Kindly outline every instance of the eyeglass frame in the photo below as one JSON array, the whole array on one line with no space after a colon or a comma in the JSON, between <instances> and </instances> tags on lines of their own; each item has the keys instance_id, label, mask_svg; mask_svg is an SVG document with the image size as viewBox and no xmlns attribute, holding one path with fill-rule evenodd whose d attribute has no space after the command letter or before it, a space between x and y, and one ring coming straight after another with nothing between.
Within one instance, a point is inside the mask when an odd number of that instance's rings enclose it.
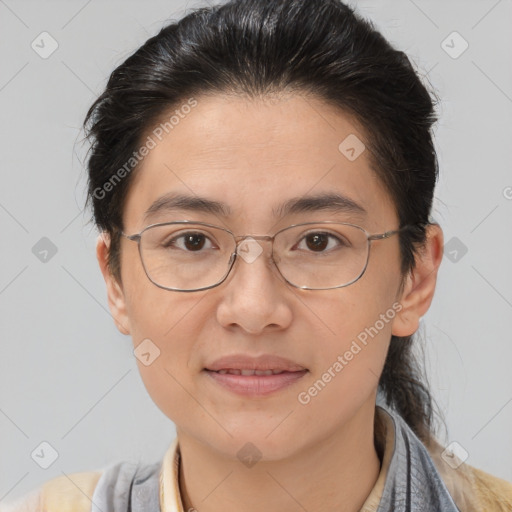
<instances>
[{"instance_id":1,"label":"eyeglass frame","mask_svg":"<svg viewBox=\"0 0 512 512\"><path fill-rule=\"evenodd\" d=\"M394 235L414 227L414 225L406 225L394 230L389 230L382 233L372 234L362 227L352 223L333 221L315 221L303 223L293 224L279 230L273 235L253 235L249 234L236 236L233 232L226 228L216 225L199 221L186 220L155 223L145 227L138 233L129 235L120 230L120 234L131 241L137 242L140 259L146 275L150 281L156 286L167 291L190 292L201 291L217 287L225 281L233 268L238 255L238 248L241 242L248 238L256 240L266 240L271 242L271 259L283 279L292 286L299 289L315 291L336 289L346 287L358 281L365 274L369 261L372 241L387 239ZM275 238L279 233L298 226L313 225L319 224L330 224L350 226L354 227L360 230L365 234L367 241L367 255L365 264L363 269L357 278L347 283L337 286L326 288L311 288L298 286L290 282L281 272L278 265L274 259L274 242ZM211 286L188 290L166 287L155 282L150 276L148 272L142 254L141 243L142 235L146 231L154 227L177 224L191 224L198 225L220 229L230 234L235 242L235 250L231 255L228 264L228 270L222 279Z\"/></svg>"}]
</instances>

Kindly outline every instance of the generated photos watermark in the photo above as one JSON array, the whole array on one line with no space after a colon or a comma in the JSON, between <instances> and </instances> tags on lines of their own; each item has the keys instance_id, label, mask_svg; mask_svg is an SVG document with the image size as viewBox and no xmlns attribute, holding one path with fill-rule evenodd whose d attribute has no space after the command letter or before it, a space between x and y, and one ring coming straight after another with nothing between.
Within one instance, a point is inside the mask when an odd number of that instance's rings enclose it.
<instances>
[{"instance_id":1,"label":"generated photos watermark","mask_svg":"<svg viewBox=\"0 0 512 512\"><path fill-rule=\"evenodd\" d=\"M130 174L135 167L157 146L158 142L162 141L164 134L169 134L192 110L198 103L196 99L192 97L171 115L166 121L159 124L146 139L144 143L138 150L133 152L131 157L100 187L98 187L93 191L93 195L96 199L103 200L126 176Z\"/></svg>"},{"instance_id":2,"label":"generated photos watermark","mask_svg":"<svg viewBox=\"0 0 512 512\"><path fill-rule=\"evenodd\" d=\"M368 327L361 331L353 341L348 349L333 362L317 381L305 391L300 392L297 397L300 404L305 405L309 404L313 398L317 396L327 385L331 381L368 345L369 339L373 339L403 308L402 304L395 302L385 313L381 314L372 326Z\"/></svg>"}]
</instances>

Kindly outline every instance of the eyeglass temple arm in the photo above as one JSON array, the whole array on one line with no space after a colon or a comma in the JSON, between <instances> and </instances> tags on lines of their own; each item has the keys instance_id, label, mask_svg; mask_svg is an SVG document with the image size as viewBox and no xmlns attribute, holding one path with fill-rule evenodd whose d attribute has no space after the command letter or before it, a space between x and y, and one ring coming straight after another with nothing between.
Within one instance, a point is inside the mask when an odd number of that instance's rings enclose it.
<instances>
[{"instance_id":1,"label":"eyeglass temple arm","mask_svg":"<svg viewBox=\"0 0 512 512\"><path fill-rule=\"evenodd\" d=\"M393 235L409 229L411 229L415 227L412 225L407 225L395 230L393 230L387 231L383 233L371 235L368 238L368 240L377 240L384 239L388 238Z\"/></svg>"},{"instance_id":2,"label":"eyeglass temple arm","mask_svg":"<svg viewBox=\"0 0 512 512\"><path fill-rule=\"evenodd\" d=\"M128 239L132 241L139 242L141 237L141 236L142 235L138 234L129 235L121 231L120 230L120 234Z\"/></svg>"}]
</instances>

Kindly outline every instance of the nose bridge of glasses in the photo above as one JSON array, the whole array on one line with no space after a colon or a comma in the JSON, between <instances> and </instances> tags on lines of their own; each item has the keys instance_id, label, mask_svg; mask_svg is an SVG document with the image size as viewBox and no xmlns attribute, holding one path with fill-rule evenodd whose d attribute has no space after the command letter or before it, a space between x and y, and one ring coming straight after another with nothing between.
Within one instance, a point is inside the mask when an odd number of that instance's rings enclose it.
<instances>
[{"instance_id":1,"label":"nose bridge of glasses","mask_svg":"<svg viewBox=\"0 0 512 512\"><path fill-rule=\"evenodd\" d=\"M265 240L270 241L274 239L274 236L268 235L258 235L246 234L248 235L244 235L234 236L235 240L238 244L244 240L247 239L261 240Z\"/></svg>"},{"instance_id":2,"label":"nose bridge of glasses","mask_svg":"<svg viewBox=\"0 0 512 512\"><path fill-rule=\"evenodd\" d=\"M260 242L270 242L270 247L273 248L273 244L274 236L266 235L243 235L241 236L235 236L236 247L235 251L237 255L241 256L247 263L251 263L264 252L264 248Z\"/></svg>"}]
</instances>

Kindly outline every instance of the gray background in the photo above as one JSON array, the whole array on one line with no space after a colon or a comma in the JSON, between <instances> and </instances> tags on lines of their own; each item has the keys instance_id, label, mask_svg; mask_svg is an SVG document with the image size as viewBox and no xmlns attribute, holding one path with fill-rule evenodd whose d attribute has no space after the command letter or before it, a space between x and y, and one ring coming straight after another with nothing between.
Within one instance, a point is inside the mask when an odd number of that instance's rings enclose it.
<instances>
[{"instance_id":1,"label":"gray background","mask_svg":"<svg viewBox=\"0 0 512 512\"><path fill-rule=\"evenodd\" d=\"M0 321L2 339L0 363L0 499L11 500L54 476L99 468L118 460L158 461L175 435L174 425L153 405L138 375L130 339L118 333L109 315L104 284L94 255L96 232L83 209L85 181L83 163L86 147L80 144L80 124L92 100L101 92L111 71L168 20L180 18L184 10L206 4L180 1L30 1L0 0L0 34L1 182ZM444 228L448 248L440 272L437 296L421 328L432 389L446 417L449 432L444 442L457 441L469 454L468 463L512 481L512 379L511 375L512 265L512 180L510 147L512 140L512 4L510 0L452 1L352 1L396 46L410 55L422 75L426 75L443 100L436 135L441 170L434 215ZM45 440L58 452L58 458L47 470L40 467L30 455ZM58 49L45 60L30 45L45 30L58 42ZM43 236L52 241L58 251L43 263L32 250ZM470 46L457 58L452 58L464 42L457 36L445 39L456 30Z\"/></svg>"}]
</instances>

